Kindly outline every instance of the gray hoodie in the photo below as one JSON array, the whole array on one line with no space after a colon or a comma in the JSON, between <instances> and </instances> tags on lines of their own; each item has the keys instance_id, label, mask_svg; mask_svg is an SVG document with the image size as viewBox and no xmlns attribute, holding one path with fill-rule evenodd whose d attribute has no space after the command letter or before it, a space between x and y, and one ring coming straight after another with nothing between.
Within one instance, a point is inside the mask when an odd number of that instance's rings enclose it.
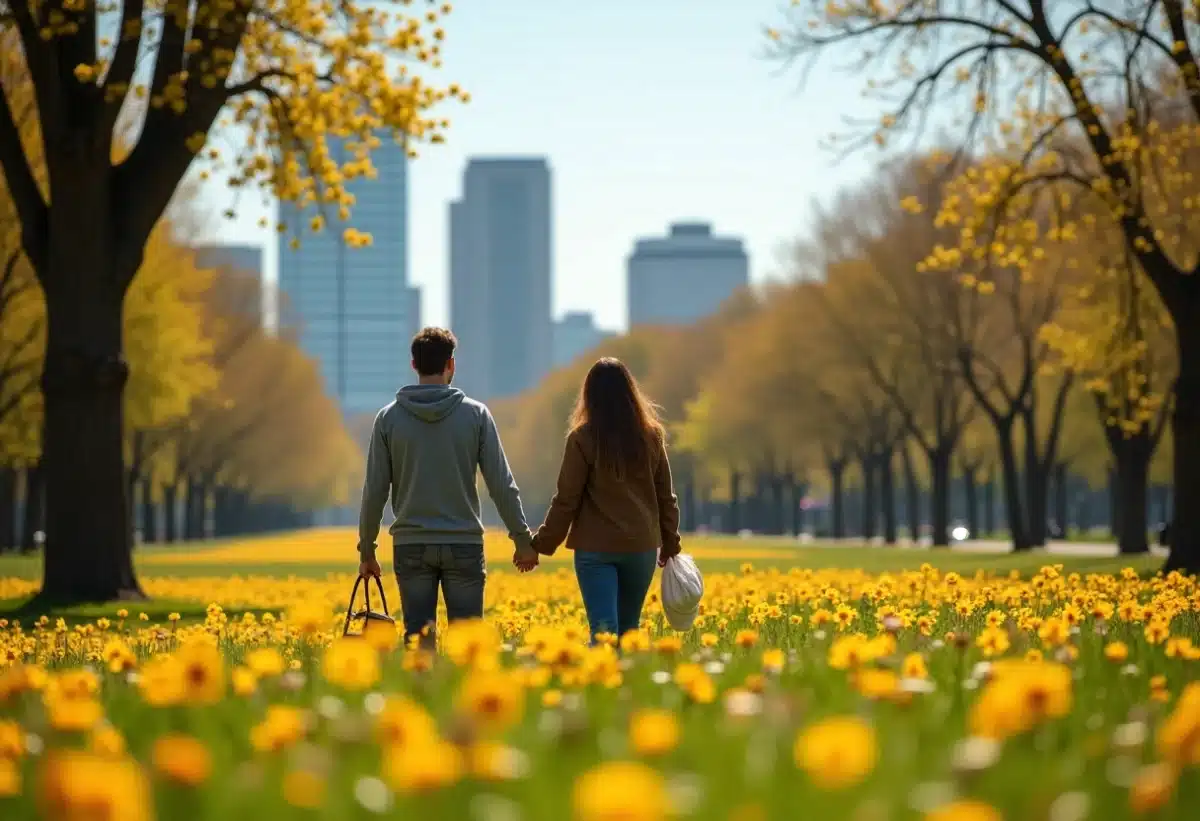
<instances>
[{"instance_id":1,"label":"gray hoodie","mask_svg":"<svg viewBox=\"0 0 1200 821\"><path fill-rule=\"evenodd\" d=\"M506 458L493 417L484 404L466 397L460 389L441 385L418 385L401 388L394 401L382 409L375 418L369 447L360 514L358 550L362 559L374 558L383 509L389 495L395 520L390 529L394 545L439 544L483 544L483 530L475 471L481 471L489 493L514 543L527 545L531 536L519 497L519 491Z\"/></svg>"}]
</instances>

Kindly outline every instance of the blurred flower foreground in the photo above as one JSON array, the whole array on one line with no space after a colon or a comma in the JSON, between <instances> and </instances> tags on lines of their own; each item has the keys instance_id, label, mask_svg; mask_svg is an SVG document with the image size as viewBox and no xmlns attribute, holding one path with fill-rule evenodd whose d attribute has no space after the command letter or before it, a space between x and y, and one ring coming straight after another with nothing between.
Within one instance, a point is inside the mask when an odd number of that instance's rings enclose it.
<instances>
[{"instance_id":1,"label":"blurred flower foreground","mask_svg":"<svg viewBox=\"0 0 1200 821\"><path fill-rule=\"evenodd\" d=\"M438 628L438 653L407 649L391 625L340 637L350 576L149 579L147 590L183 601L212 601L203 617L169 615L159 623L131 608L81 623L0 621L0 817L129 821L156 819L437 817L481 821L813 818L1050 821L1131 818L1190 818L1200 796L1200 642L1197 638L1200 587L1182 576L1070 575L1051 565L1029 578L945 575L930 567L895 574L742 568L740 573L710 574L701 618L687 635L667 630L654 588L641 630L589 647L577 588L568 570L551 566L526 577L502 571L490 575L486 621ZM22 583L0 579L0 594L14 595Z\"/></svg>"}]
</instances>

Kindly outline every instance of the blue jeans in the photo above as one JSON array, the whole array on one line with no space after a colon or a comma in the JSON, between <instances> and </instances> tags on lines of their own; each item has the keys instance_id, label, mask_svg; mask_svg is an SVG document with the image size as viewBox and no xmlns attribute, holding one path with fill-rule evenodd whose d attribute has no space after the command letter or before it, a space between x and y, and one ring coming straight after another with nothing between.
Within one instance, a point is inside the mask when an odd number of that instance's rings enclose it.
<instances>
[{"instance_id":1,"label":"blue jeans","mask_svg":"<svg viewBox=\"0 0 1200 821\"><path fill-rule=\"evenodd\" d=\"M444 596L449 621L481 618L483 614L483 597L486 575L483 546L467 544L437 545L396 545L394 551L394 567L400 592L406 640L418 635L422 646L432 649L436 643L435 629L439 588Z\"/></svg>"},{"instance_id":2,"label":"blue jeans","mask_svg":"<svg viewBox=\"0 0 1200 821\"><path fill-rule=\"evenodd\" d=\"M587 552L575 550L574 555L574 566L588 618L593 641L598 634L607 633L620 636L639 627L642 608L654 575L657 562L657 550L632 553Z\"/></svg>"}]
</instances>

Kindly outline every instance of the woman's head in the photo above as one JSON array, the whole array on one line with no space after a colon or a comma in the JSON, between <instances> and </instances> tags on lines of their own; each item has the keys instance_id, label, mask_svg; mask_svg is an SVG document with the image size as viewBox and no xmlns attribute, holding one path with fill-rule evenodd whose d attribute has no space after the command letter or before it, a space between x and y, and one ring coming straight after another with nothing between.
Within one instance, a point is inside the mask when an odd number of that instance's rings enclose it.
<instances>
[{"instance_id":1,"label":"woman's head","mask_svg":"<svg viewBox=\"0 0 1200 821\"><path fill-rule=\"evenodd\" d=\"M644 463L652 445L656 446L665 434L655 406L643 395L629 368L617 358L605 357L595 363L586 375L571 421L571 429L576 430L586 425L597 443L597 465L603 469L622 474Z\"/></svg>"}]
</instances>

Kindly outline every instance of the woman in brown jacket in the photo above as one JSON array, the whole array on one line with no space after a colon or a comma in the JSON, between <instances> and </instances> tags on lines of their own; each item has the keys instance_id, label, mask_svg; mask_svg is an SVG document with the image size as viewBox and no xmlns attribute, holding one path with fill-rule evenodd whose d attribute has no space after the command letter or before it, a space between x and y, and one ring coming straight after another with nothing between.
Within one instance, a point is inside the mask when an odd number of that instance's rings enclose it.
<instances>
[{"instance_id":1,"label":"woman in brown jacket","mask_svg":"<svg viewBox=\"0 0 1200 821\"><path fill-rule=\"evenodd\" d=\"M679 515L665 443L665 432L654 407L642 393L628 368L616 358L604 358L595 363L586 377L571 419L555 494L545 520L533 538L533 546L540 554L551 555L566 538L566 548L574 550L574 564L593 638L601 634L621 635L639 626L642 607L656 568L680 552Z\"/></svg>"}]
</instances>

